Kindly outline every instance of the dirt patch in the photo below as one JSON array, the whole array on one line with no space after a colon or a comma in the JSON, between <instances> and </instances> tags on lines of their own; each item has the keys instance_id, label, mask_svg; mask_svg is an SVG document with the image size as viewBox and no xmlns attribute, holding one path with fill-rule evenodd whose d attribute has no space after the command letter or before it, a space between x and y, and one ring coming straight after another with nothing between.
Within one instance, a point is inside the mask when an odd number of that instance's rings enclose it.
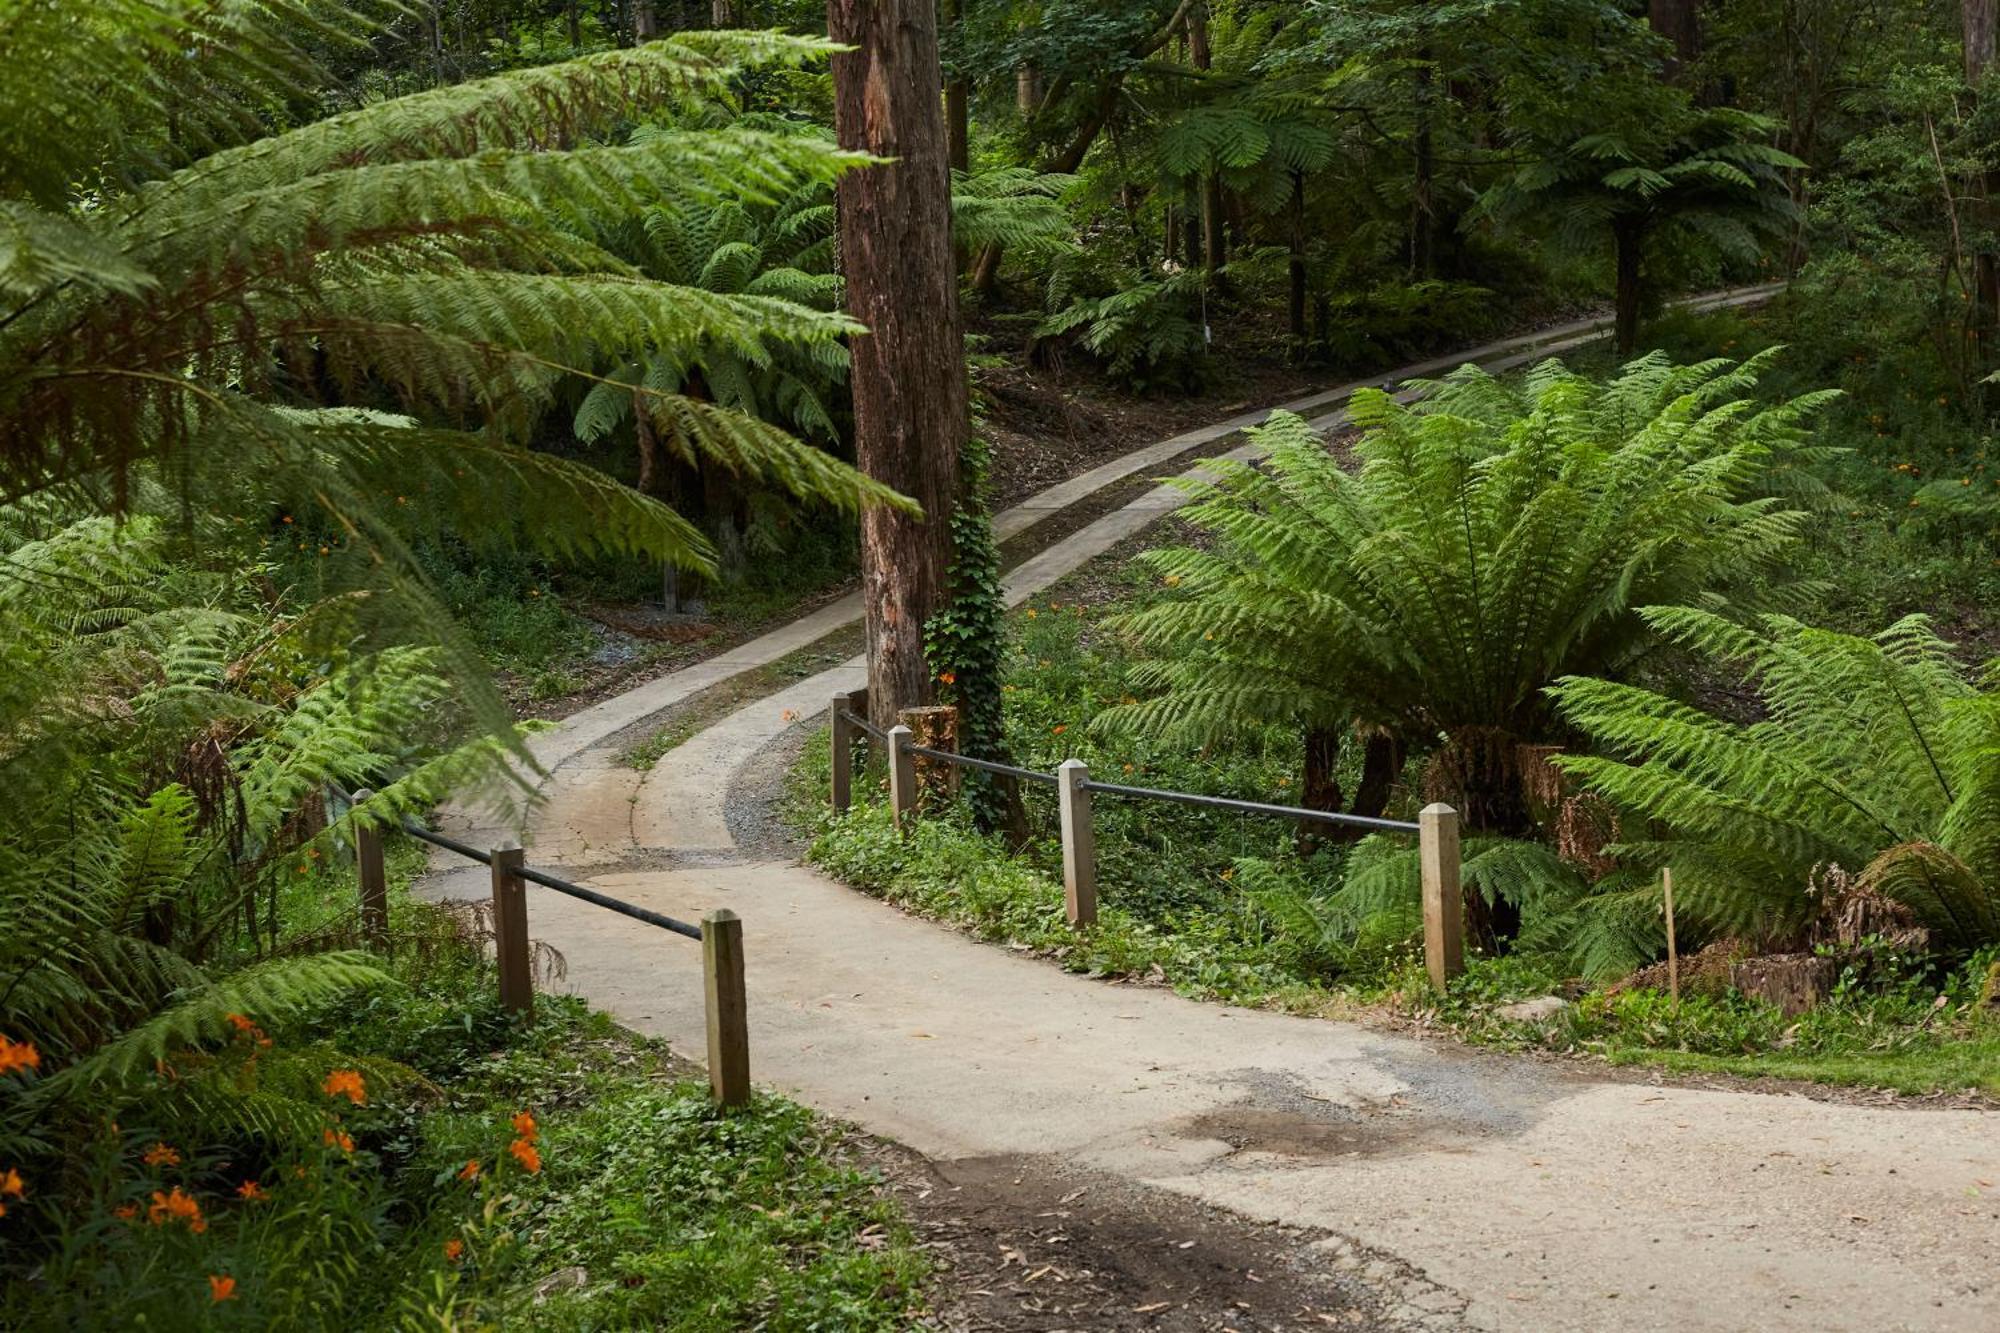
<instances>
[{"instance_id":1,"label":"dirt patch","mask_svg":"<svg viewBox=\"0 0 2000 1333\"><path fill-rule=\"evenodd\" d=\"M1323 1233L1254 1222L1174 1194L1035 1158L999 1157L936 1163L897 1145L867 1139L856 1144L857 1155L876 1168L940 1267L933 1288L934 1326L955 1333L974 1331L1238 1331L1451 1329L1460 1327L1463 1302L1392 1259Z\"/></svg>"}]
</instances>

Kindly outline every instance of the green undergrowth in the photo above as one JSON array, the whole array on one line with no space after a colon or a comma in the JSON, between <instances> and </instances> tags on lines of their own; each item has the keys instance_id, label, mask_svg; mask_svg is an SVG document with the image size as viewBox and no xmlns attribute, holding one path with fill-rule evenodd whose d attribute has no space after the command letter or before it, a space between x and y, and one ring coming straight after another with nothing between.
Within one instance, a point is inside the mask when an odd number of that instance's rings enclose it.
<instances>
[{"instance_id":1,"label":"green undergrowth","mask_svg":"<svg viewBox=\"0 0 2000 1333\"><path fill-rule=\"evenodd\" d=\"M398 948L386 983L268 1032L252 1016L225 1050L191 1051L160 1068L161 1093L98 1125L48 1127L63 1138L66 1173L27 1172L26 1198L9 1199L0 1269L0 1327L427 1328L902 1329L919 1314L927 1265L903 1219L845 1145L845 1130L782 1098L760 1095L740 1112L722 1114L662 1043L636 1036L574 997L543 995L527 1024L501 1011L492 966L478 951L479 922L397 896L391 923ZM223 1067L250 1097L248 1121L176 1106L173 1080ZM283 1078L298 1086L314 1123L264 1122L254 1092ZM314 886L352 896L352 882L316 865L302 872L295 908ZM394 869L407 875L419 858L398 850Z\"/></svg>"}]
</instances>

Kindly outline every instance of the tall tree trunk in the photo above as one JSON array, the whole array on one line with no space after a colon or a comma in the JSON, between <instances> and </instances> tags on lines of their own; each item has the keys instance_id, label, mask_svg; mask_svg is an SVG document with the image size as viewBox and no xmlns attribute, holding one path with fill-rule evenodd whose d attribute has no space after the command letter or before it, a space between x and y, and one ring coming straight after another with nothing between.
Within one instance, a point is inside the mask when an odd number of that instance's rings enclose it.
<instances>
[{"instance_id":1,"label":"tall tree trunk","mask_svg":"<svg viewBox=\"0 0 2000 1333\"><path fill-rule=\"evenodd\" d=\"M568 40L573 51L580 49L581 43L581 23L580 0L566 0L565 12Z\"/></svg>"},{"instance_id":2,"label":"tall tree trunk","mask_svg":"<svg viewBox=\"0 0 2000 1333\"><path fill-rule=\"evenodd\" d=\"M1306 809L1335 813L1344 811L1344 796L1337 777L1343 728L1309 727L1304 734L1304 758L1301 787L1301 806ZM1309 854L1339 834L1339 826L1301 820L1296 826L1295 845L1301 855Z\"/></svg>"},{"instance_id":3,"label":"tall tree trunk","mask_svg":"<svg viewBox=\"0 0 2000 1333\"><path fill-rule=\"evenodd\" d=\"M643 43L652 40L658 36L658 22L656 8L656 0L633 0L632 9L633 35L636 43Z\"/></svg>"},{"instance_id":4,"label":"tall tree trunk","mask_svg":"<svg viewBox=\"0 0 2000 1333\"><path fill-rule=\"evenodd\" d=\"M1653 30L1673 44L1675 53L1664 72L1668 81L1678 81L1686 69L1694 63L1700 52L1700 31L1696 0L1648 0L1648 21Z\"/></svg>"},{"instance_id":5,"label":"tall tree trunk","mask_svg":"<svg viewBox=\"0 0 2000 1333\"><path fill-rule=\"evenodd\" d=\"M735 0L712 0L711 9L711 27L718 29L725 29L737 27L740 20Z\"/></svg>"},{"instance_id":6,"label":"tall tree trunk","mask_svg":"<svg viewBox=\"0 0 2000 1333\"><path fill-rule=\"evenodd\" d=\"M2000 260L1983 236L1993 225L1993 196L2000 191L2000 173L1979 172L1973 180L1971 211L1982 237L1972 261L1972 315L1980 369L1992 362L1996 330L2000 330ZM1996 56L1996 12L2000 12L2000 3L1995 0L1962 0L1963 51L1966 82L1977 90L1990 71Z\"/></svg>"},{"instance_id":7,"label":"tall tree trunk","mask_svg":"<svg viewBox=\"0 0 2000 1333\"><path fill-rule=\"evenodd\" d=\"M962 72L954 71L946 82L944 90L948 164L953 171L969 172L969 112L970 82ZM955 32L962 22L962 0L941 0L940 7L942 21Z\"/></svg>"},{"instance_id":8,"label":"tall tree trunk","mask_svg":"<svg viewBox=\"0 0 2000 1333\"><path fill-rule=\"evenodd\" d=\"M1294 355L1303 360L1308 335L1307 318L1308 276L1306 249L1305 173L1295 169L1292 173L1292 193L1290 203L1290 217L1288 271L1288 329L1295 344Z\"/></svg>"},{"instance_id":9,"label":"tall tree trunk","mask_svg":"<svg viewBox=\"0 0 2000 1333\"><path fill-rule=\"evenodd\" d=\"M1642 297L1642 267L1644 243L1644 226L1641 219L1629 215L1613 219L1616 270L1615 325L1615 347L1620 357L1630 357L1636 348Z\"/></svg>"},{"instance_id":10,"label":"tall tree trunk","mask_svg":"<svg viewBox=\"0 0 2000 1333\"><path fill-rule=\"evenodd\" d=\"M935 0L828 0L829 36L855 49L832 56L836 131L840 145L891 160L844 176L837 185L842 260L849 312L871 331L853 341L851 375L858 465L867 474L920 503L924 514L915 517L877 506L862 518L862 576L869 663L869 710L878 725L892 724L899 709L931 702L935 691L923 649L926 623L942 603L951 553L950 520L969 415L951 228Z\"/></svg>"},{"instance_id":11,"label":"tall tree trunk","mask_svg":"<svg viewBox=\"0 0 2000 1333\"><path fill-rule=\"evenodd\" d=\"M1034 116L1043 100L1043 84L1039 70L1031 64L1023 63L1016 68L1016 93L1017 109L1024 120Z\"/></svg>"},{"instance_id":12,"label":"tall tree trunk","mask_svg":"<svg viewBox=\"0 0 2000 1333\"><path fill-rule=\"evenodd\" d=\"M1414 164L1410 242L1410 269L1413 277L1422 280L1435 276L1437 227L1434 204L1435 153L1434 148L1434 73L1430 50L1419 51L1416 70L1415 121L1413 152Z\"/></svg>"},{"instance_id":13,"label":"tall tree trunk","mask_svg":"<svg viewBox=\"0 0 2000 1333\"><path fill-rule=\"evenodd\" d=\"M1211 273L1227 263L1227 249L1223 220L1222 185L1218 171L1204 172L1200 185L1200 209L1202 236L1202 260L1204 268ZM1208 27L1209 7L1205 0L1199 0L1189 9L1186 21L1188 55L1191 66L1198 71L1207 72L1213 69L1213 56Z\"/></svg>"}]
</instances>

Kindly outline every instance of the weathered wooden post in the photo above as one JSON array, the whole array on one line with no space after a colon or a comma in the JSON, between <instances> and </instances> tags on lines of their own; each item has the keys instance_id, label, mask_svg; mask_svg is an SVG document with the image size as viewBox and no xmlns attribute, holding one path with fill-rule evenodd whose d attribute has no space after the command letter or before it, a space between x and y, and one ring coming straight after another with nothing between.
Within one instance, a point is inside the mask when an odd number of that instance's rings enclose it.
<instances>
[{"instance_id":1,"label":"weathered wooden post","mask_svg":"<svg viewBox=\"0 0 2000 1333\"><path fill-rule=\"evenodd\" d=\"M1419 813L1419 834L1426 965L1432 985L1442 992L1451 978L1464 972L1463 951L1464 900L1462 891L1459 815L1451 806L1434 802Z\"/></svg>"},{"instance_id":2,"label":"weathered wooden post","mask_svg":"<svg viewBox=\"0 0 2000 1333\"><path fill-rule=\"evenodd\" d=\"M360 920L364 942L371 950L386 954L389 950L387 888L384 849L379 829L356 820L354 824L355 852L359 884ZM365 788L354 793L353 806L357 809L374 794Z\"/></svg>"},{"instance_id":3,"label":"weathered wooden post","mask_svg":"<svg viewBox=\"0 0 2000 1333\"><path fill-rule=\"evenodd\" d=\"M905 825L915 814L918 802L914 757L909 748L913 737L909 727L898 724L887 732L889 756L891 810L898 827Z\"/></svg>"},{"instance_id":4,"label":"weathered wooden post","mask_svg":"<svg viewBox=\"0 0 2000 1333\"><path fill-rule=\"evenodd\" d=\"M531 971L525 882L518 873L525 862L525 852L517 846L507 845L491 851L492 901L501 1004L505 1008L531 1020L533 1012L533 985Z\"/></svg>"},{"instance_id":5,"label":"weathered wooden post","mask_svg":"<svg viewBox=\"0 0 2000 1333\"><path fill-rule=\"evenodd\" d=\"M831 807L836 814L844 814L850 809L852 801L853 755L856 726L846 718L848 714L859 715L861 706L857 704L852 693L838 693L833 696L830 709L831 755Z\"/></svg>"},{"instance_id":6,"label":"weathered wooden post","mask_svg":"<svg viewBox=\"0 0 2000 1333\"><path fill-rule=\"evenodd\" d=\"M956 707L948 705L930 705L899 710L898 721L910 729L912 743L925 748L956 754L958 750L959 713ZM958 765L920 755L913 758L919 811L930 812L947 806L957 791L959 783Z\"/></svg>"},{"instance_id":7,"label":"weathered wooden post","mask_svg":"<svg viewBox=\"0 0 2000 1333\"><path fill-rule=\"evenodd\" d=\"M729 1109L746 1104L750 1097L747 1009L741 921L733 911L719 908L702 919L708 1064L712 1101Z\"/></svg>"},{"instance_id":8,"label":"weathered wooden post","mask_svg":"<svg viewBox=\"0 0 2000 1333\"><path fill-rule=\"evenodd\" d=\"M1058 804L1067 918L1072 927L1094 924L1097 918L1095 847L1092 820L1092 794L1086 784L1089 779L1087 764L1072 757L1058 767Z\"/></svg>"}]
</instances>

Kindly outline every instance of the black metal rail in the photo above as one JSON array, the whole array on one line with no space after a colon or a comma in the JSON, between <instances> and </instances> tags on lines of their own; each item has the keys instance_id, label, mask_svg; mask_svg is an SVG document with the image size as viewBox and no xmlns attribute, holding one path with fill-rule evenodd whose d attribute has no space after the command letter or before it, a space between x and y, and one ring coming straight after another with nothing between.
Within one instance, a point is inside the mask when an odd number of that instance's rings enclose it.
<instances>
[{"instance_id":1,"label":"black metal rail","mask_svg":"<svg viewBox=\"0 0 2000 1333\"><path fill-rule=\"evenodd\" d=\"M1144 799L1154 799L1202 807L1291 819L1396 832L1419 832L1418 823L1276 805L1267 803L1086 780L1081 786L1088 791Z\"/></svg>"},{"instance_id":2,"label":"black metal rail","mask_svg":"<svg viewBox=\"0 0 2000 1333\"><path fill-rule=\"evenodd\" d=\"M881 729L876 727L865 718L842 709L839 715L841 719L857 727L872 737L878 740L886 741L888 735Z\"/></svg>"},{"instance_id":3,"label":"black metal rail","mask_svg":"<svg viewBox=\"0 0 2000 1333\"><path fill-rule=\"evenodd\" d=\"M536 868L524 865L515 872L522 879L696 941L704 939L701 927L598 892ZM481 864L492 865L492 854L426 828L413 819L403 817L398 821L402 831L418 840L468 858ZM352 795L336 786L332 790L351 810L355 803Z\"/></svg>"},{"instance_id":4,"label":"black metal rail","mask_svg":"<svg viewBox=\"0 0 2000 1333\"><path fill-rule=\"evenodd\" d=\"M1012 777L1020 780L1059 786L1059 779L1054 775L994 761L980 759L912 743L906 747L910 753L923 756L951 764Z\"/></svg>"}]
</instances>

